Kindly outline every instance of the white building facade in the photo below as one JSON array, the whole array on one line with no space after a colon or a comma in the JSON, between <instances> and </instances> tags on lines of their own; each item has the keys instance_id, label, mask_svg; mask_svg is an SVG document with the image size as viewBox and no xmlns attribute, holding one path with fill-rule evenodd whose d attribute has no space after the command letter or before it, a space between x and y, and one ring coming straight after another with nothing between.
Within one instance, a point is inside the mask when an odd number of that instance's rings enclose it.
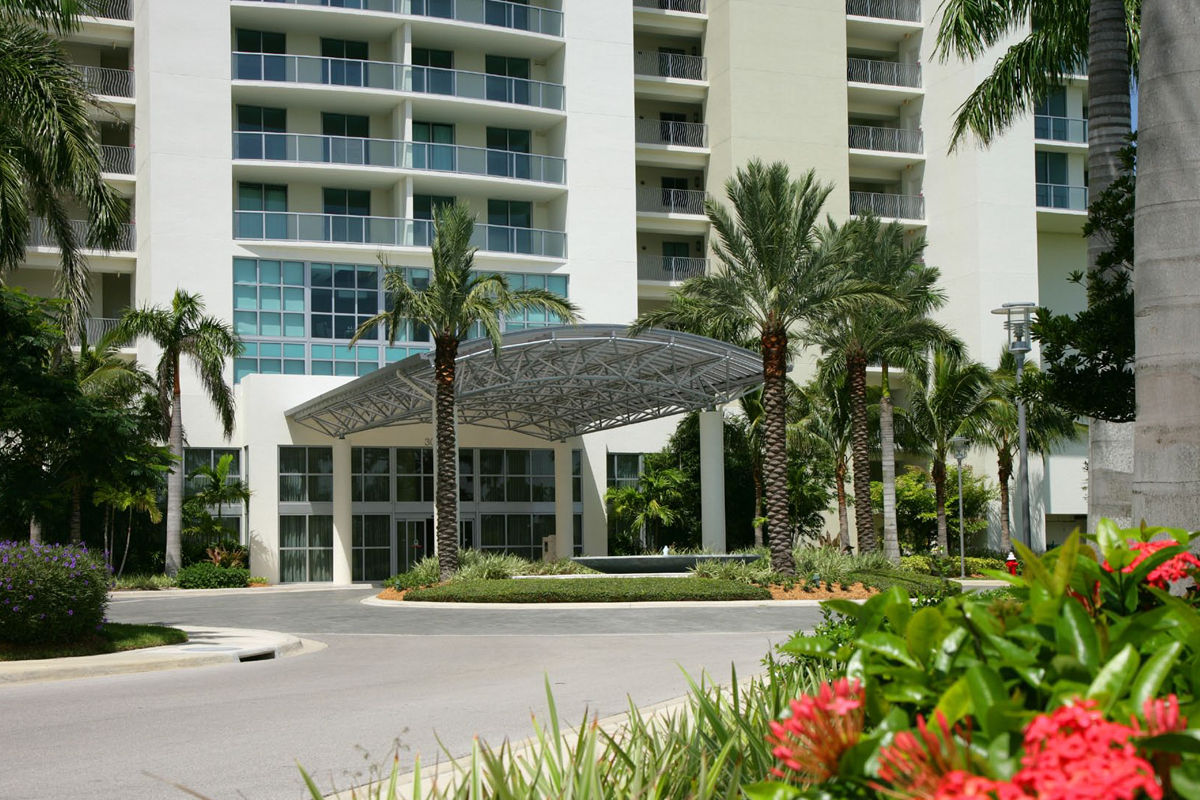
<instances>
[{"instance_id":1,"label":"white building facade","mask_svg":"<svg viewBox=\"0 0 1200 800\"><path fill-rule=\"evenodd\" d=\"M667 298L679 281L709 268L709 232L702 206L747 159L782 160L835 184L827 209L838 219L868 210L926 235L950 297L944 316L979 359L994 364L1005 335L990 309L1010 300L1032 300L1067 312L1083 305L1065 277L1087 263L1081 231L1086 205L1086 78L1075 79L990 149L947 153L951 114L988 67L938 63L931 56L934 3L915 0L535 0L114 0L105 17L89 19L68 45L106 106L97 110L109 179L131 198L133 212L121 250L93 255L93 330L101 330L130 305L167 304L178 287L197 294L244 339L245 353L228 366L237 396L237 430L226 442L194 376L184 374L187 469L231 451L254 494L239 531L252 547L251 571L274 581L377 580L433 549L431 427L384 428L335 440L297 424L284 413L316 396L430 347L427 332L413 327L398 341L348 341L359 322L384 307L382 264L401 268L416 287L429 278L432 211L444 202L465 201L477 215L478 268L506 273L512 285L546 288L578 304L587 322L623 324ZM603 494L614 465L662 446L674 423L664 420L558 442L470 426L460 429L463 544L538 556L544 537L556 534L559 552L605 553L607 536ZM1086 513L1082 447L1035 462L1033 488L1036 524L1052 542ZM57 257L53 244L36 230L27 263L10 282L50 295ZM505 321L510 331L555 325L533 314ZM151 364L158 354L139 344L135 357Z\"/></svg>"}]
</instances>

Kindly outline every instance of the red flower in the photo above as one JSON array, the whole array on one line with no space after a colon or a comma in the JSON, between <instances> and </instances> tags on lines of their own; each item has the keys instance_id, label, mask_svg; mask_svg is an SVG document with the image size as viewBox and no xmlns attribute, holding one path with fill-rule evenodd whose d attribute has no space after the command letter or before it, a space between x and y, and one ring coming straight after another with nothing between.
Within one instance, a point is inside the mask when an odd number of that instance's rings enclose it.
<instances>
[{"instance_id":1,"label":"red flower","mask_svg":"<svg viewBox=\"0 0 1200 800\"><path fill-rule=\"evenodd\" d=\"M824 683L816 696L803 695L791 703L791 716L770 723L771 734L766 737L781 765L771 770L776 776L805 784L822 782L838 775L840 760L844 753L858 742L863 730L864 715L861 683L842 678L832 684Z\"/></svg>"},{"instance_id":2,"label":"red flower","mask_svg":"<svg viewBox=\"0 0 1200 800\"><path fill-rule=\"evenodd\" d=\"M963 771L953 771L943 776L932 795L932 800L1031 800L1013 784L973 775Z\"/></svg>"},{"instance_id":3,"label":"red flower","mask_svg":"<svg viewBox=\"0 0 1200 800\"><path fill-rule=\"evenodd\" d=\"M1191 553L1185 552L1176 555L1149 572L1146 579L1147 583L1158 588L1167 589L1169 583L1192 576L1195 571L1200 569L1200 559ZM1177 542L1171 539L1152 542L1129 541L1129 547L1138 553L1133 562L1122 569L1122 573L1132 573L1139 564L1155 553L1166 548L1177 546ZM1110 572L1115 570L1106 562L1103 567Z\"/></svg>"},{"instance_id":4,"label":"red flower","mask_svg":"<svg viewBox=\"0 0 1200 800\"><path fill-rule=\"evenodd\" d=\"M1166 733L1185 730L1188 726L1188 719L1180 715L1178 701L1176 695L1172 694L1162 700L1148 699L1143 706L1143 713L1146 721L1148 735L1155 736Z\"/></svg>"},{"instance_id":5,"label":"red flower","mask_svg":"<svg viewBox=\"0 0 1200 800\"><path fill-rule=\"evenodd\" d=\"M926 798L937 796L943 780L951 774L965 776L968 763L967 752L959 747L942 712L936 711L936 728L931 731L922 715L917 716L917 732L905 731L897 733L890 745L880 748L878 756L880 762L879 777L896 787L894 792L879 786L872 787L897 797Z\"/></svg>"}]
</instances>

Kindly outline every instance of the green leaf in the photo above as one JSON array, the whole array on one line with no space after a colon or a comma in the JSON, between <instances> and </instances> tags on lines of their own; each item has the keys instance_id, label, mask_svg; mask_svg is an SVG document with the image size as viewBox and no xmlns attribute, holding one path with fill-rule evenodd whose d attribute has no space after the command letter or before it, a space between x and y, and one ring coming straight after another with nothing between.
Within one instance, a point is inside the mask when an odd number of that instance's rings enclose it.
<instances>
[{"instance_id":1,"label":"green leaf","mask_svg":"<svg viewBox=\"0 0 1200 800\"><path fill-rule=\"evenodd\" d=\"M1116 569L1119 569L1116 560L1119 553L1127 552L1126 537L1114 521L1108 518L1102 518L1096 523L1095 538L1106 561Z\"/></svg>"},{"instance_id":2,"label":"green leaf","mask_svg":"<svg viewBox=\"0 0 1200 800\"><path fill-rule=\"evenodd\" d=\"M859 603L847 600L839 599L832 599L822 602L822 607L853 620L858 619L862 613L863 605Z\"/></svg>"},{"instance_id":3,"label":"green leaf","mask_svg":"<svg viewBox=\"0 0 1200 800\"><path fill-rule=\"evenodd\" d=\"M789 641L779 646L779 650L790 655L818 657L830 657L831 640L825 637L810 636L803 634L798 634Z\"/></svg>"},{"instance_id":4,"label":"green leaf","mask_svg":"<svg viewBox=\"0 0 1200 800\"><path fill-rule=\"evenodd\" d=\"M1079 532L1075 531L1068 538L1065 544L1055 551L1056 557L1052 578L1055 595L1061 595L1069 584L1070 578L1074 570L1080 547Z\"/></svg>"},{"instance_id":5,"label":"green leaf","mask_svg":"<svg viewBox=\"0 0 1200 800\"><path fill-rule=\"evenodd\" d=\"M1132 645L1128 644L1105 664L1093 680L1086 693L1086 698L1095 698L1100 704L1106 714L1119 698L1123 696L1140 663L1140 656Z\"/></svg>"},{"instance_id":6,"label":"green leaf","mask_svg":"<svg viewBox=\"0 0 1200 800\"><path fill-rule=\"evenodd\" d=\"M1012 544L1023 565L1025 573L1033 584L1042 586L1052 592L1053 582L1052 577L1038 556L1018 541L1013 540Z\"/></svg>"},{"instance_id":7,"label":"green leaf","mask_svg":"<svg viewBox=\"0 0 1200 800\"><path fill-rule=\"evenodd\" d=\"M1200 731L1194 730L1184 730L1186 731L1173 732L1136 740L1136 745L1141 750L1154 752L1196 755L1200 755Z\"/></svg>"},{"instance_id":8,"label":"green leaf","mask_svg":"<svg viewBox=\"0 0 1200 800\"><path fill-rule=\"evenodd\" d=\"M1135 678L1130 695L1130 699L1134 709L1140 712L1146 701L1156 696L1184 648L1180 642L1173 642L1148 658Z\"/></svg>"},{"instance_id":9,"label":"green leaf","mask_svg":"<svg viewBox=\"0 0 1200 800\"><path fill-rule=\"evenodd\" d=\"M982 717L989 709L1006 706L1010 701L1002 680L996 671L986 665L974 665L967 670L965 677L970 694L972 706L977 717Z\"/></svg>"},{"instance_id":10,"label":"green leaf","mask_svg":"<svg viewBox=\"0 0 1200 800\"><path fill-rule=\"evenodd\" d=\"M1062 612L1055 625L1057 645L1060 653L1074 656L1085 668L1094 673L1099 667L1099 641L1094 623L1080 604L1072 599L1068 599L1063 605Z\"/></svg>"},{"instance_id":11,"label":"green leaf","mask_svg":"<svg viewBox=\"0 0 1200 800\"><path fill-rule=\"evenodd\" d=\"M1170 774L1172 789L1183 800L1200 800L1200 762L1189 760L1172 769Z\"/></svg>"},{"instance_id":12,"label":"green leaf","mask_svg":"<svg viewBox=\"0 0 1200 800\"><path fill-rule=\"evenodd\" d=\"M945 717L948 725L952 726L962 719L969 713L971 706L971 692L965 677L959 679L946 690L938 701L935 711L940 711Z\"/></svg>"},{"instance_id":13,"label":"green leaf","mask_svg":"<svg viewBox=\"0 0 1200 800\"><path fill-rule=\"evenodd\" d=\"M801 789L776 781L765 781L741 787L742 791L747 800L793 800L801 796Z\"/></svg>"},{"instance_id":14,"label":"green leaf","mask_svg":"<svg viewBox=\"0 0 1200 800\"><path fill-rule=\"evenodd\" d=\"M899 635L904 634L912 614L912 604L907 592L897 586L892 586L883 593L887 598L884 602L883 610L890 624L892 631Z\"/></svg>"},{"instance_id":15,"label":"green leaf","mask_svg":"<svg viewBox=\"0 0 1200 800\"><path fill-rule=\"evenodd\" d=\"M906 642L894 634L878 631L866 634L859 638L858 645L860 649L875 652L914 668L919 668L920 664L908 653Z\"/></svg>"},{"instance_id":16,"label":"green leaf","mask_svg":"<svg viewBox=\"0 0 1200 800\"><path fill-rule=\"evenodd\" d=\"M943 615L937 608L928 607L919 610L909 620L905 633L909 652L923 664L928 665L937 648L946 634L949 627Z\"/></svg>"}]
</instances>

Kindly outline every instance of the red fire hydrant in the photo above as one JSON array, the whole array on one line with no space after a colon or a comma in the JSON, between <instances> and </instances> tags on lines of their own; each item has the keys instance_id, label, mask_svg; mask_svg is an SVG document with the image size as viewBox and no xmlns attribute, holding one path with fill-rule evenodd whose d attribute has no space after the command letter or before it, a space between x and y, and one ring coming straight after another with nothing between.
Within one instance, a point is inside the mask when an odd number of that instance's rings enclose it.
<instances>
[{"instance_id":1,"label":"red fire hydrant","mask_svg":"<svg viewBox=\"0 0 1200 800\"><path fill-rule=\"evenodd\" d=\"M1015 555L1010 551L1006 559L1006 565L1011 575L1016 576L1019 563Z\"/></svg>"}]
</instances>

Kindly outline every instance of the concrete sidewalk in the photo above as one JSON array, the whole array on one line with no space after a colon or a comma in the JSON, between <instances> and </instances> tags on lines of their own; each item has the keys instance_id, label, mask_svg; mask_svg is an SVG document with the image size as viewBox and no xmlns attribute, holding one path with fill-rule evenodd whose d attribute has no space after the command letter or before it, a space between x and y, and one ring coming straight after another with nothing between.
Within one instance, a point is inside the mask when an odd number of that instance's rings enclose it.
<instances>
[{"instance_id":1,"label":"concrete sidewalk","mask_svg":"<svg viewBox=\"0 0 1200 800\"><path fill-rule=\"evenodd\" d=\"M272 631L214 627L176 626L188 633L188 641L181 644L90 656L6 662L0 663L0 686L38 682L167 670L270 659L302 654L323 649L326 644Z\"/></svg>"}]
</instances>

